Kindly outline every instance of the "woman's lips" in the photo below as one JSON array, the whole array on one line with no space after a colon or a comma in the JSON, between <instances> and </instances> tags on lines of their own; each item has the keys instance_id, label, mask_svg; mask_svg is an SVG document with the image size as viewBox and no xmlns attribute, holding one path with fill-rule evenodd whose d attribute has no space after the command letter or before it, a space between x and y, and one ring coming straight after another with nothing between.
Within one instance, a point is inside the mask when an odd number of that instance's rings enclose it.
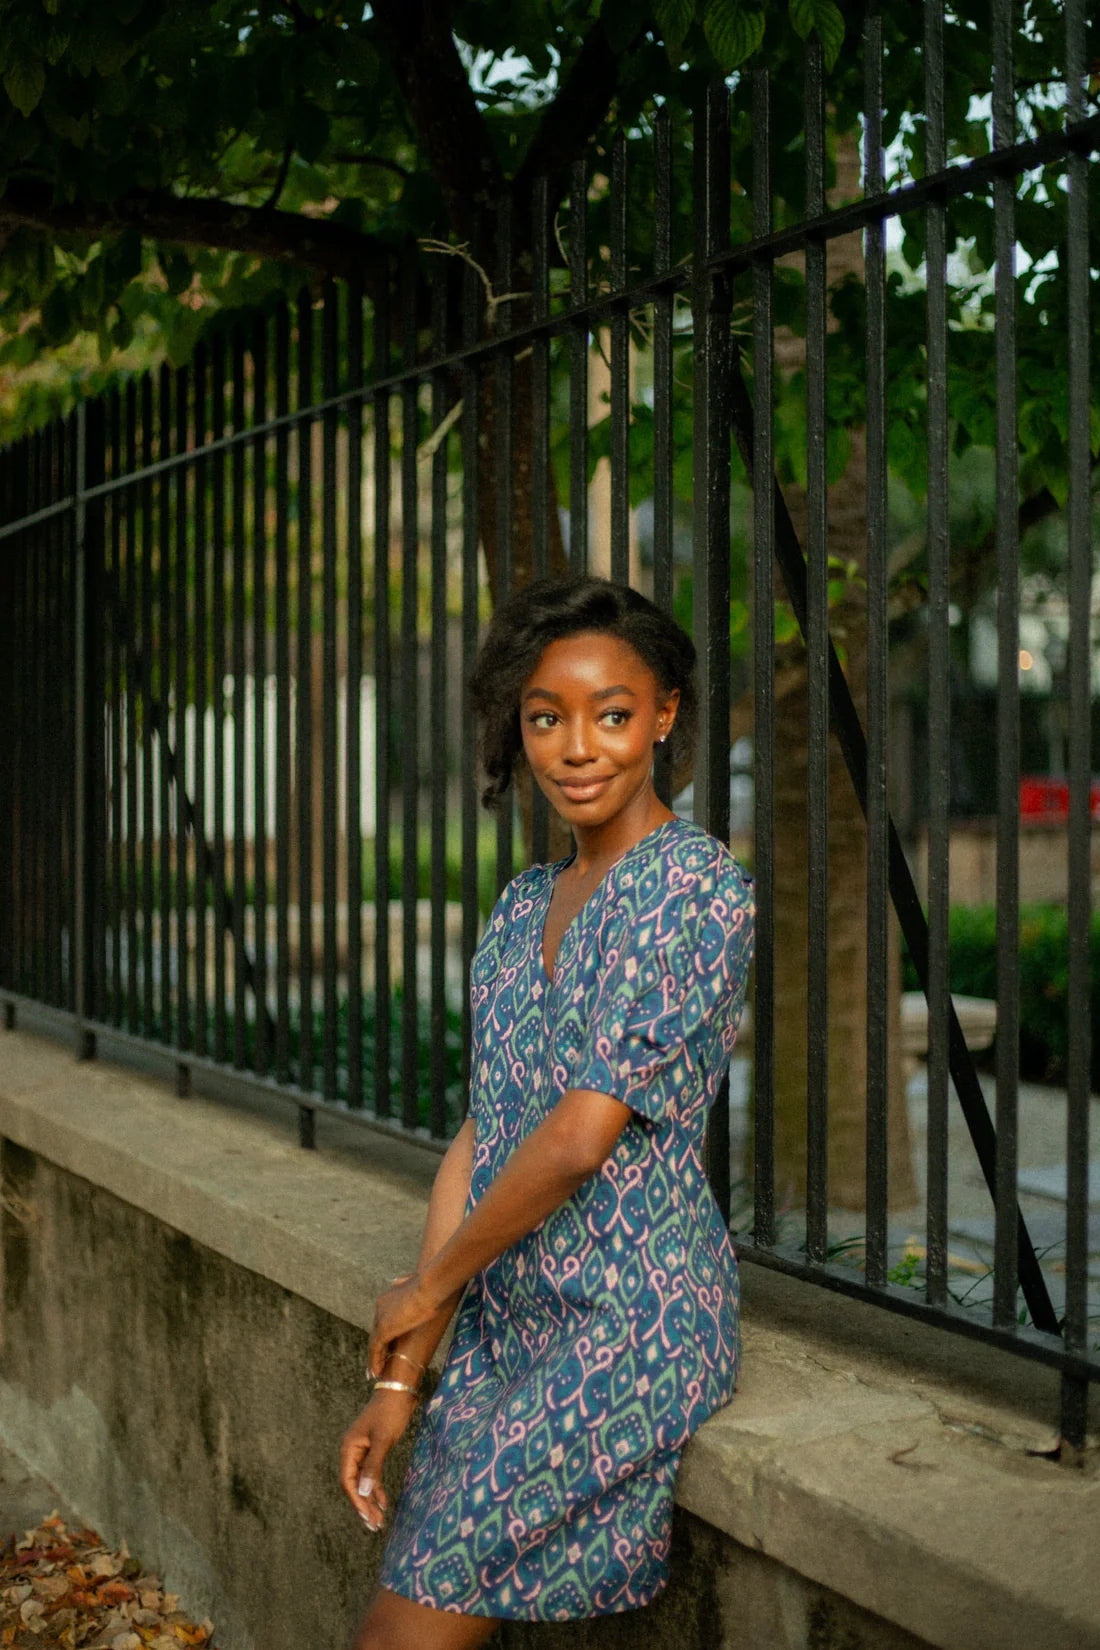
<instances>
[{"instance_id":1,"label":"woman's lips","mask_svg":"<svg viewBox=\"0 0 1100 1650\"><path fill-rule=\"evenodd\" d=\"M597 779L556 781L558 787L569 800L577 802L592 800L599 796L610 782L610 775Z\"/></svg>"}]
</instances>

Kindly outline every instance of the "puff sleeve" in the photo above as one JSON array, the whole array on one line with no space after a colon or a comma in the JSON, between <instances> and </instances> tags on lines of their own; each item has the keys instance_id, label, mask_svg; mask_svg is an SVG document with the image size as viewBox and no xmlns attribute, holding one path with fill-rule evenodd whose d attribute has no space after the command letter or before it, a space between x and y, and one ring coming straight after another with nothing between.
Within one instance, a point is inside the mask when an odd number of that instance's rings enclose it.
<instances>
[{"instance_id":1,"label":"puff sleeve","mask_svg":"<svg viewBox=\"0 0 1100 1650\"><path fill-rule=\"evenodd\" d=\"M627 899L609 917L602 940L600 969L579 1051L568 1081L571 1087L606 1093L655 1123L677 1113L681 1100L699 1095L699 1066L710 1075L729 1058L742 1010L753 937L752 884L731 856L724 853L712 866L637 908Z\"/></svg>"}]
</instances>

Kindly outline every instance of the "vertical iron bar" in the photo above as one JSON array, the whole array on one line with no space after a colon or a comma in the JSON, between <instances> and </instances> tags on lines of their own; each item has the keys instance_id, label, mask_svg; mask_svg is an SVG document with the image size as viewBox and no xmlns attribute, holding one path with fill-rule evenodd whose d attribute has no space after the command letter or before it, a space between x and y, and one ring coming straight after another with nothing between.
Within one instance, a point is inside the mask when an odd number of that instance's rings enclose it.
<instances>
[{"instance_id":1,"label":"vertical iron bar","mask_svg":"<svg viewBox=\"0 0 1100 1650\"><path fill-rule=\"evenodd\" d=\"M569 332L569 556L571 569L576 573L585 573L588 561L588 363L589 331L587 318L580 315ZM570 303L576 311L588 302L587 254L587 169L583 157L574 163L571 177L569 219L569 253Z\"/></svg>"},{"instance_id":2,"label":"vertical iron bar","mask_svg":"<svg viewBox=\"0 0 1100 1650\"><path fill-rule=\"evenodd\" d=\"M246 516L248 504L246 485L246 445L240 438L246 427L245 341L241 327L235 327L232 339L232 423L235 442L232 451L232 548L231 636L233 693L232 828L233 837L232 908L233 960L233 1064L240 1069L248 1063L245 911L247 904L246 826L247 746L248 740L246 634Z\"/></svg>"},{"instance_id":3,"label":"vertical iron bar","mask_svg":"<svg viewBox=\"0 0 1100 1650\"><path fill-rule=\"evenodd\" d=\"M270 1071L272 1053L268 1001L268 948L267 723L267 492L267 440L259 436L252 445L252 647L251 676L253 684L253 841L252 864L253 896L253 962L255 1033L254 1071L263 1076ZM253 426L261 426L267 419L268 340L266 316L255 321L252 342Z\"/></svg>"},{"instance_id":4,"label":"vertical iron bar","mask_svg":"<svg viewBox=\"0 0 1100 1650\"><path fill-rule=\"evenodd\" d=\"M45 980L44 885L47 875L44 860L46 833L45 783L44 777L49 748L46 736L45 711L49 672L49 622L46 573L36 533L30 536L33 570L33 609L36 635L33 701L34 709L34 761L32 853L32 978L34 995L40 999L44 994ZM46 495L46 440L44 432L37 432L33 442L36 502L41 503ZM94 941L90 939L82 950L94 950ZM92 862L90 852L85 860L90 870ZM85 831L91 830L90 817L86 820ZM82 765L88 770L90 755ZM85 652L91 640L85 636ZM83 714L80 720L88 725Z\"/></svg>"},{"instance_id":5,"label":"vertical iron bar","mask_svg":"<svg viewBox=\"0 0 1100 1650\"><path fill-rule=\"evenodd\" d=\"M338 663L337 656L337 412L330 406L322 419L322 878L323 918L322 963L323 996L322 1041L323 1094L328 1101L337 1098L337 832L339 815L337 780L338 743L337 724ZM338 372L338 289L329 281L324 290L322 321L322 394L327 402L336 395Z\"/></svg>"},{"instance_id":6,"label":"vertical iron bar","mask_svg":"<svg viewBox=\"0 0 1100 1650\"><path fill-rule=\"evenodd\" d=\"M928 492L927 496L929 683L928 712L928 887L929 969L927 1089L926 1290L928 1301L943 1305L947 1299L948 1150L949 881L950 730L948 448L946 210L943 202L932 200L926 210L927 308L927 394ZM943 0L924 0L924 47L926 118L926 171L938 171L946 164L944 26Z\"/></svg>"},{"instance_id":7,"label":"vertical iron bar","mask_svg":"<svg viewBox=\"0 0 1100 1650\"><path fill-rule=\"evenodd\" d=\"M695 818L722 842L729 840L729 720L730 676L728 617L730 594L730 290L727 276L710 269L708 261L728 246L730 222L730 145L728 92L723 82L711 82L696 118L695 267L692 298L695 317L694 484L693 556L694 574L694 627L699 656L700 735L694 782ZM727 1222L730 1203L728 1077L710 1110L706 1142L706 1164L714 1194Z\"/></svg>"},{"instance_id":8,"label":"vertical iron bar","mask_svg":"<svg viewBox=\"0 0 1100 1650\"><path fill-rule=\"evenodd\" d=\"M140 563L137 538L136 486L131 482L125 491L125 519L126 573L124 607L126 618L126 689L124 705L126 788L126 818L127 996L126 1029L133 1034L138 1031L139 933L137 917L139 895L138 862L138 804L139 798L138 719L140 658L143 643L140 625L138 571ZM131 478L137 468L138 405L136 380L130 379L125 390L126 428L125 468Z\"/></svg>"},{"instance_id":9,"label":"vertical iron bar","mask_svg":"<svg viewBox=\"0 0 1100 1650\"><path fill-rule=\"evenodd\" d=\"M55 667L54 642L58 614L53 611L53 523L48 521L29 531L28 538L33 568L32 599L33 630L32 747L34 764L31 845L31 916L33 996L38 1000L50 1002L54 967L49 952L51 853L49 844L51 809L51 742L47 707ZM51 485L53 429L47 427L33 435L34 498L39 506L49 501ZM97 966L102 973L105 959L96 955L96 935L93 927L86 945L94 961L87 978L94 979ZM87 634L86 697L90 701L91 650L93 635ZM76 433L62 428L57 430L58 442L76 446ZM89 834L93 831L94 811L89 794L87 817ZM88 849L89 875L95 871L94 849ZM89 733L93 727L90 708L86 714ZM89 1003L89 1016L94 1016L94 1006ZM90 753L84 766L90 767ZM88 909L92 900L88 889Z\"/></svg>"},{"instance_id":10,"label":"vertical iron bar","mask_svg":"<svg viewBox=\"0 0 1100 1650\"><path fill-rule=\"evenodd\" d=\"M347 1060L346 1101L351 1108L363 1108L362 901L363 897L362 784L363 569L362 494L363 401L358 396L347 404L347 656L345 676L346 725L345 730L346 814L347 996ZM361 279L355 274L348 285L347 336L347 379L349 386L361 387L364 375L363 310L364 297Z\"/></svg>"},{"instance_id":11,"label":"vertical iron bar","mask_svg":"<svg viewBox=\"0 0 1100 1650\"><path fill-rule=\"evenodd\" d=\"M194 354L192 370L193 394L194 489L193 493L194 571L193 712L195 758L193 800L193 885L195 953L194 1048L199 1057L207 1056L209 1003L207 960L207 881L212 859L207 839L208 822L206 802L206 735L209 661L208 548L209 467L204 452L207 437L208 351L201 343Z\"/></svg>"},{"instance_id":12,"label":"vertical iron bar","mask_svg":"<svg viewBox=\"0 0 1100 1650\"><path fill-rule=\"evenodd\" d=\"M47 849L48 791L50 747L47 735L46 708L51 666L51 637L53 616L50 610L51 571L42 546L50 544L50 523L31 533L35 574L35 613L36 617L35 746L36 752L34 846L34 989L36 998L49 1000L49 984L47 890L50 878ZM50 473L50 431L38 431L35 438L37 497L41 504L49 497Z\"/></svg>"},{"instance_id":13,"label":"vertical iron bar","mask_svg":"<svg viewBox=\"0 0 1100 1650\"><path fill-rule=\"evenodd\" d=\"M513 414L514 406L514 360L507 348L499 350L494 360L495 396L494 439L497 483L495 505L497 549L497 586L494 599L498 604L506 600L514 588L516 575L513 547L515 504ZM497 205L497 271L499 292L508 293L513 287L513 229L510 197L504 195ZM514 850L514 809L510 793L496 813L497 843L496 875L497 891L501 891L513 874ZM495 313L496 331L506 334L510 330L511 303L499 303Z\"/></svg>"},{"instance_id":14,"label":"vertical iron bar","mask_svg":"<svg viewBox=\"0 0 1100 1650\"><path fill-rule=\"evenodd\" d=\"M402 946L403 950L401 1100L402 1120L406 1127L415 1128L419 1121L418 1090L418 864L420 759L418 621L419 538L417 455L419 424L419 381L416 373L418 272L414 247L408 246L405 251L402 284L402 361L401 516L402 538L401 629L402 825Z\"/></svg>"},{"instance_id":15,"label":"vertical iron bar","mask_svg":"<svg viewBox=\"0 0 1100 1650\"><path fill-rule=\"evenodd\" d=\"M175 616L175 727L174 758L176 861L177 1048L184 1050L193 1045L189 983L189 927L191 903L188 840L188 803L187 736L192 648L189 620L189 521L194 518L188 495L194 474L190 465L177 470L175 478L175 509L174 550L176 607ZM176 372L176 452L183 453L189 449L190 374L185 367Z\"/></svg>"},{"instance_id":16,"label":"vertical iron bar","mask_svg":"<svg viewBox=\"0 0 1100 1650\"><path fill-rule=\"evenodd\" d=\"M610 322L610 528L611 578L618 583L630 583L629 539L629 444L630 422L629 385L629 315L626 307L615 309ZM612 141L611 190L610 273L612 293L624 292L627 286L627 155L625 134L620 129Z\"/></svg>"},{"instance_id":17,"label":"vertical iron bar","mask_svg":"<svg viewBox=\"0 0 1100 1650\"><path fill-rule=\"evenodd\" d=\"M447 685L447 495L448 443L446 438L438 442L432 458L431 494L430 829L430 1004L429 1131L440 1138L447 1132L446 1079L446 1010L445 987L446 939L445 916L446 889ZM437 273L432 294L433 355L439 360L447 351L448 283L445 264ZM431 428L437 432L448 411L447 384L441 369L431 376Z\"/></svg>"},{"instance_id":18,"label":"vertical iron bar","mask_svg":"<svg viewBox=\"0 0 1100 1650\"><path fill-rule=\"evenodd\" d=\"M275 413L279 421L275 437L275 493L274 600L276 698L275 809L276 994L276 1015L274 1065L277 1082L290 1082L290 950L289 917L291 894L292 711L291 634L289 581L290 441L287 421L290 397L290 313L285 301L277 309L274 327L275 378Z\"/></svg>"},{"instance_id":19,"label":"vertical iron bar","mask_svg":"<svg viewBox=\"0 0 1100 1650\"><path fill-rule=\"evenodd\" d=\"M384 388L375 393L373 404L374 551L373 574L375 706L375 940L375 1033L374 1110L379 1117L391 1116L391 1056L392 1000L390 954L390 833L391 819L390 720L392 712L392 670L390 575L391 492L390 392ZM388 376L390 365L390 270L388 266L377 282L374 307L372 377L377 380Z\"/></svg>"},{"instance_id":20,"label":"vertical iron bar","mask_svg":"<svg viewBox=\"0 0 1100 1650\"><path fill-rule=\"evenodd\" d=\"M106 521L106 501L102 497L96 500L88 516L86 542L91 602L89 611L98 617L89 634L89 701L95 708L90 723L90 774L92 789L89 806L92 860L91 901L93 954L95 963L91 984L90 1002L95 1019L106 1019L106 899L107 833L108 829L106 779L107 760L104 711L106 689L103 615L106 595L104 568ZM101 400L93 404L88 421L87 474L88 487L102 483L105 477L106 437L105 406ZM94 1051L94 1036L90 1045Z\"/></svg>"},{"instance_id":21,"label":"vertical iron bar","mask_svg":"<svg viewBox=\"0 0 1100 1650\"><path fill-rule=\"evenodd\" d=\"M171 542L173 522L172 501L173 473L164 471L158 487L158 623L156 724L158 736L157 781L158 785L159 873L158 903L160 992L159 1041L166 1046L172 1042L172 975L173 957L171 927L173 870L170 755L172 736L171 702L172 690L172 587ZM159 373L158 456L162 461L172 453L172 429L173 375L166 363Z\"/></svg>"},{"instance_id":22,"label":"vertical iron bar","mask_svg":"<svg viewBox=\"0 0 1100 1650\"><path fill-rule=\"evenodd\" d=\"M774 341L773 264L764 256L753 267L753 384L754 388L753 507L754 860L756 908L753 1021L754 1243L764 1247L775 1243L774 835L775 821L774 565L775 561L774 452ZM773 220L771 150L772 134L770 77L766 69L757 69L753 77L753 236L761 239L771 232Z\"/></svg>"},{"instance_id":23,"label":"vertical iron bar","mask_svg":"<svg viewBox=\"0 0 1100 1650\"><path fill-rule=\"evenodd\" d=\"M76 1054L79 1059L86 1054L86 1033L82 1022L91 1018L88 893L90 880L89 757L88 629L89 623L87 560L87 507L84 496L87 485L87 425L89 406L78 402L75 415L74 564L74 780L74 920L72 933ZM35 653L45 644L40 627L35 642ZM35 865L31 899L37 894L38 877ZM41 837L40 820L31 817L36 836ZM37 561L31 539L30 563L32 572ZM33 581L30 612L36 613ZM39 980L32 974L32 988L37 995Z\"/></svg>"},{"instance_id":24,"label":"vertical iron bar","mask_svg":"<svg viewBox=\"0 0 1100 1650\"><path fill-rule=\"evenodd\" d=\"M534 579L546 578L550 569L551 510L557 507L552 495L549 448L550 394L549 338L542 332L532 338L531 390L532 572ZM533 191L532 315L537 325L549 316L549 252L550 212L546 177L537 178ZM532 787L532 855L535 863L545 862L549 856L549 817L547 799L537 787Z\"/></svg>"},{"instance_id":25,"label":"vertical iron bar","mask_svg":"<svg viewBox=\"0 0 1100 1650\"><path fill-rule=\"evenodd\" d=\"M1091 1027L1090 1023L1089 938L1091 925L1090 824L1091 615L1090 376L1089 159L1083 152L1073 151L1067 160L1068 391L1069 498L1068 503L1069 645L1068 668L1069 720L1068 1019L1065 1343L1070 1351L1085 1352L1088 1340L1088 1292ZM1086 40L1085 0L1066 0L1067 120L1080 120L1085 112ZM1084 1448L1088 1421L1088 1383L1063 1375L1061 1432L1073 1449Z\"/></svg>"},{"instance_id":26,"label":"vertical iron bar","mask_svg":"<svg viewBox=\"0 0 1100 1650\"><path fill-rule=\"evenodd\" d=\"M887 996L889 987L887 786L888 706L886 391L885 286L885 227L881 219L865 230L865 272L867 299L867 690L868 767L867 772L867 1029L865 1278L870 1285L885 1284L887 1264L888 1133ZM865 72L864 195L871 198L883 190L883 56L882 17L878 0L869 0L864 37Z\"/></svg>"},{"instance_id":27,"label":"vertical iron bar","mask_svg":"<svg viewBox=\"0 0 1100 1650\"><path fill-rule=\"evenodd\" d=\"M142 485L142 617L141 640L142 727L141 750L142 791L142 1029L145 1038L153 1038L155 1005L154 982L154 824L155 808L153 742L155 712L154 677L153 593L155 522L153 482L147 479ZM142 381L141 413L142 427L142 466L147 469L154 460L154 405L152 375L147 372Z\"/></svg>"},{"instance_id":28,"label":"vertical iron bar","mask_svg":"<svg viewBox=\"0 0 1100 1650\"><path fill-rule=\"evenodd\" d=\"M117 490L110 495L110 559L107 637L110 649L107 673L110 750L109 764L110 778L110 947L111 955L109 1015L116 1025L123 1022L122 970L124 794L122 696L125 613L123 599L121 509L123 496ZM121 393L116 386L107 397L109 476L114 482L119 479L122 451ZM51 955L58 960L60 924L51 917L50 930ZM55 876L50 905L56 908L57 880ZM60 491L61 476L56 477L54 485ZM50 534L57 549L56 528ZM51 583L57 589L57 567ZM51 775L57 771L51 759ZM56 797L52 813L56 816ZM52 846L56 853L56 836Z\"/></svg>"},{"instance_id":29,"label":"vertical iron bar","mask_svg":"<svg viewBox=\"0 0 1100 1650\"><path fill-rule=\"evenodd\" d=\"M298 862L299 1057L298 1082L302 1090L309 1093L314 1085L313 993L313 872L312 817L313 789L312 720L312 418L304 416L297 426L297 657L295 767L297 798ZM297 409L302 412L313 404L313 318L310 294L304 290L297 300Z\"/></svg>"},{"instance_id":30,"label":"vertical iron bar","mask_svg":"<svg viewBox=\"0 0 1100 1650\"><path fill-rule=\"evenodd\" d=\"M96 858L100 833L98 815L102 734L102 679L97 656L102 594L103 508L101 500L89 507L85 496L89 488L103 478L103 404L95 402L78 405L73 426L75 468L74 487L74 654L73 658L74 742L73 784L74 880L73 963L75 1025L75 1051L79 1059L94 1056L95 1039L86 1022L96 1017L99 995L97 988L97 896L101 887Z\"/></svg>"},{"instance_id":31,"label":"vertical iron bar","mask_svg":"<svg viewBox=\"0 0 1100 1650\"><path fill-rule=\"evenodd\" d=\"M664 289L656 293L653 300L654 458L653 494L654 534L653 600L662 611L671 613L673 597L673 292ZM670 114L667 104L660 109L655 119L654 190L654 272L661 275L671 266L672 165ZM670 748L666 745L658 748L655 763L655 787L663 803L670 804L673 785Z\"/></svg>"},{"instance_id":32,"label":"vertical iron bar","mask_svg":"<svg viewBox=\"0 0 1100 1650\"><path fill-rule=\"evenodd\" d=\"M212 498L212 650L213 792L214 825L213 841L214 1042L214 1058L221 1063L228 1059L226 950L228 918L225 812L226 797L225 742L226 612L225 602L226 572L226 454L219 450L212 458L213 479ZM212 375L211 436L214 443L222 441L225 431L226 357L223 337L216 334L211 348Z\"/></svg>"},{"instance_id":33,"label":"vertical iron bar","mask_svg":"<svg viewBox=\"0 0 1100 1650\"><path fill-rule=\"evenodd\" d=\"M462 459L462 561L461 658L463 684L469 683L478 647L479 552L478 479L480 373L476 362L468 357L462 369L463 411L461 437ZM476 732L473 717L466 713L462 718L461 755L462 910L463 1002L462 1016L463 1078L462 1112L465 1117L469 1098L471 1018L470 1003L470 966L478 935L478 818ZM477 341L479 298L476 272L468 267L463 276L462 305L463 345L468 347Z\"/></svg>"},{"instance_id":34,"label":"vertical iron bar","mask_svg":"<svg viewBox=\"0 0 1100 1650\"><path fill-rule=\"evenodd\" d=\"M46 864L43 892L45 942L44 955L47 966L48 999L60 1007L65 999L61 939L63 919L62 896L64 881L61 837L52 824L58 818L64 775L54 742L47 737L44 752L44 777L48 785L43 807L51 828L44 833L42 850ZM64 640L66 614L61 574L64 555L64 522L55 520L44 525L43 577L48 619L41 636L45 675L42 714L52 724L50 684L64 679L62 672L66 667ZM48 483L50 497L63 493L65 478L65 443L63 426L58 423L47 433ZM111 893L112 917L117 903L117 894ZM118 709L112 699L112 727ZM117 633L112 626L115 649L117 659ZM114 930L117 936L118 925L115 917Z\"/></svg>"},{"instance_id":35,"label":"vertical iron bar","mask_svg":"<svg viewBox=\"0 0 1100 1650\"><path fill-rule=\"evenodd\" d=\"M826 242L811 238L806 246L807 552L808 627L806 636L808 720L807 800L809 825L808 848L807 1168L807 1253L811 1261L824 1261L827 1244L828 1175L828 845L829 777L827 465L826 432ZM816 36L807 43L805 76L806 208L808 217L817 217L825 211L825 129L823 48Z\"/></svg>"},{"instance_id":36,"label":"vertical iron bar","mask_svg":"<svg viewBox=\"0 0 1100 1650\"><path fill-rule=\"evenodd\" d=\"M23 993L32 994L33 919L32 915L33 875L31 855L34 838L34 773L36 734L33 718L37 642L34 595L34 560L29 532L24 532L17 542L20 558L23 619L31 645L21 651L21 715L19 724L22 736L21 789L25 800L20 819L20 940L18 986ZM74 822L73 861L73 904L70 928L70 979L75 1010L75 911L77 872L75 830ZM30 441L23 441L19 457L22 465L26 510L33 508L34 491L31 485ZM74 549L74 586L76 575L76 512L75 507L72 538ZM79 635L75 622L75 594L71 589L74 617L74 653ZM69 787L75 782L75 722L73 728L74 778ZM75 659L71 696L75 693Z\"/></svg>"},{"instance_id":37,"label":"vertical iron bar","mask_svg":"<svg viewBox=\"0 0 1100 1650\"><path fill-rule=\"evenodd\" d=\"M1001 176L994 183L996 411L996 527L998 666L997 707L997 818L996 885L997 910L996 1179L993 1306L994 1323L1004 1328L1017 1322L1017 1123L1019 1024L1018 936L1019 699L1019 565L1015 282L1015 179ZM993 148L1007 148L1015 139L1012 0L993 0Z\"/></svg>"}]
</instances>

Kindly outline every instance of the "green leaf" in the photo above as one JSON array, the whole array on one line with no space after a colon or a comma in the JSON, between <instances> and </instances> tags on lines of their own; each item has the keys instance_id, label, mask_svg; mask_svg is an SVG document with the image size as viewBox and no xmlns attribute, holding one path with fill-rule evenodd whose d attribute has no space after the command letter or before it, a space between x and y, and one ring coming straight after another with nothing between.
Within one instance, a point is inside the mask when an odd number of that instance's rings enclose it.
<instances>
[{"instance_id":1,"label":"green leaf","mask_svg":"<svg viewBox=\"0 0 1100 1650\"><path fill-rule=\"evenodd\" d=\"M727 73L737 68L758 50L764 38L766 19L763 10L750 9L743 5L741 0L710 0L704 19L704 33L710 48L720 66Z\"/></svg>"},{"instance_id":2,"label":"green leaf","mask_svg":"<svg viewBox=\"0 0 1100 1650\"><path fill-rule=\"evenodd\" d=\"M25 118L29 117L37 106L42 96L46 81L45 66L36 58L25 58L15 62L4 76L3 85L9 99Z\"/></svg>"},{"instance_id":3,"label":"green leaf","mask_svg":"<svg viewBox=\"0 0 1100 1650\"><path fill-rule=\"evenodd\" d=\"M678 47L683 41L694 18L694 0L654 0L654 17L666 45Z\"/></svg>"},{"instance_id":4,"label":"green leaf","mask_svg":"<svg viewBox=\"0 0 1100 1650\"><path fill-rule=\"evenodd\" d=\"M317 160L328 142L330 130L329 120L322 110L309 103L302 103L297 110L292 132L296 152L307 162L311 163Z\"/></svg>"},{"instance_id":5,"label":"green leaf","mask_svg":"<svg viewBox=\"0 0 1100 1650\"><path fill-rule=\"evenodd\" d=\"M831 69L836 62L845 34L844 20L834 0L790 0L790 16L792 24L799 37L806 41L815 30L823 48L826 66Z\"/></svg>"},{"instance_id":6,"label":"green leaf","mask_svg":"<svg viewBox=\"0 0 1100 1650\"><path fill-rule=\"evenodd\" d=\"M44 9L49 15L54 16L58 14L59 8L59 0L43 0Z\"/></svg>"},{"instance_id":7,"label":"green leaf","mask_svg":"<svg viewBox=\"0 0 1100 1650\"><path fill-rule=\"evenodd\" d=\"M58 285L50 292L42 306L41 313L41 322L43 331L48 342L56 344L66 341L73 329L73 308L68 290L63 286Z\"/></svg>"},{"instance_id":8,"label":"green leaf","mask_svg":"<svg viewBox=\"0 0 1100 1650\"><path fill-rule=\"evenodd\" d=\"M612 50L617 56L628 50L639 31L639 11L635 0L603 0L600 12L600 21Z\"/></svg>"}]
</instances>

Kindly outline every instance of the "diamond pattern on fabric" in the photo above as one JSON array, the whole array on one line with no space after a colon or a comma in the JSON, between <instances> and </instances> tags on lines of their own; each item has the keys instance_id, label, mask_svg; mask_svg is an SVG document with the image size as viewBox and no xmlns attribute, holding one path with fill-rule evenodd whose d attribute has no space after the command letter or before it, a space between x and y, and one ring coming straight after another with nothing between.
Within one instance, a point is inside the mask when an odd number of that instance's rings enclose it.
<instances>
[{"instance_id":1,"label":"diamond pattern on fabric","mask_svg":"<svg viewBox=\"0 0 1100 1650\"><path fill-rule=\"evenodd\" d=\"M738 1283L733 1247L700 1164L704 1127L735 1042L752 945L752 884L728 850L700 828L676 819L657 828L620 859L562 937L553 979L546 980L541 937L558 865L533 867L513 880L499 899L473 961L471 1093L476 1142L469 1205L476 1203L513 1151L571 1087L607 1093L636 1113L597 1175L467 1285L440 1385L426 1405L382 1566L381 1585L435 1609L517 1619L565 1621L647 1605L667 1582L673 1490L682 1447L704 1418L732 1396L739 1362Z\"/></svg>"}]
</instances>

